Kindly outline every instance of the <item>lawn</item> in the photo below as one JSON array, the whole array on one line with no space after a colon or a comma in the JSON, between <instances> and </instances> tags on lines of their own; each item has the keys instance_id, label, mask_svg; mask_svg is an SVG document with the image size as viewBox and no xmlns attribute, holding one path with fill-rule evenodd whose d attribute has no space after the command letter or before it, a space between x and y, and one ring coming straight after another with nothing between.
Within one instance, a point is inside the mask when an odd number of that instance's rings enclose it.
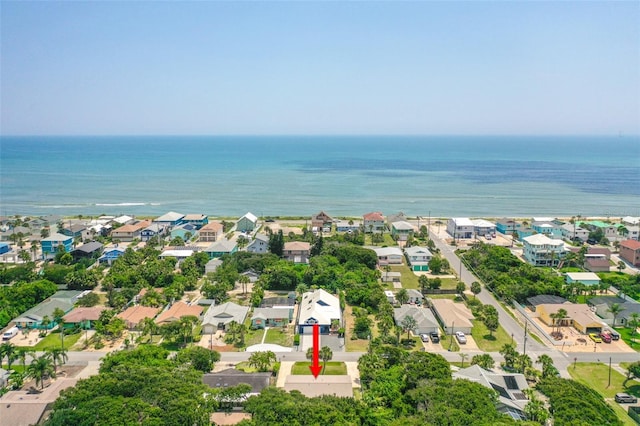
<instances>
[{"instance_id":1,"label":"lawn","mask_svg":"<svg viewBox=\"0 0 640 426\"><path fill-rule=\"evenodd\" d=\"M283 332L281 328L271 328L267 331L267 335L265 339L265 343L274 344L286 347L290 347L293 343L293 339L290 333L286 332Z\"/></svg>"},{"instance_id":2,"label":"lawn","mask_svg":"<svg viewBox=\"0 0 640 426\"><path fill-rule=\"evenodd\" d=\"M406 289L416 289L420 288L418 278L408 266L404 265L394 265L390 267L392 272L401 272L401 279L402 287Z\"/></svg>"},{"instance_id":3,"label":"lawn","mask_svg":"<svg viewBox=\"0 0 640 426\"><path fill-rule=\"evenodd\" d=\"M440 289L456 289L456 287L459 281L455 278L441 278L441 285Z\"/></svg>"},{"instance_id":4,"label":"lawn","mask_svg":"<svg viewBox=\"0 0 640 426\"><path fill-rule=\"evenodd\" d=\"M491 337L489 331L483 322L479 320L474 320L473 322L472 335L476 343L481 350L487 352L498 352L504 345L512 342L511 338L500 325Z\"/></svg>"},{"instance_id":5,"label":"lawn","mask_svg":"<svg viewBox=\"0 0 640 426\"><path fill-rule=\"evenodd\" d=\"M620 334L622 340L631 348L637 351L640 351L640 334L636 333L632 338L632 328L615 328L615 331Z\"/></svg>"},{"instance_id":6,"label":"lawn","mask_svg":"<svg viewBox=\"0 0 640 426\"><path fill-rule=\"evenodd\" d=\"M345 327L345 343L347 352L364 352L368 351L369 339L358 339L352 340L351 337L353 333L355 318L351 306L347 304L344 311ZM369 315L369 317L372 321L373 324L371 329L372 337L373 339L378 335L377 326L373 315Z\"/></svg>"},{"instance_id":7,"label":"lawn","mask_svg":"<svg viewBox=\"0 0 640 426\"><path fill-rule=\"evenodd\" d=\"M573 364L567 368L569 373L573 379L593 389L603 396L614 409L619 418L626 425L634 426L635 422L628 416L627 409L614 401L613 398L617 392L626 392L640 397L640 381L632 380L627 383L628 387L624 388L622 384L625 378L624 375L615 370L611 370L611 386L607 387L608 382L609 366L601 363L575 363L575 369Z\"/></svg>"},{"instance_id":8,"label":"lawn","mask_svg":"<svg viewBox=\"0 0 640 426\"><path fill-rule=\"evenodd\" d=\"M347 370L345 362L334 362L330 361L326 363L326 369L327 370L323 369L320 374L329 375L347 375ZM292 370L292 375L312 375L310 368L311 362L307 361L303 361L301 362L297 362L293 365ZM321 360L319 365L323 366L323 362Z\"/></svg>"},{"instance_id":9,"label":"lawn","mask_svg":"<svg viewBox=\"0 0 640 426\"><path fill-rule=\"evenodd\" d=\"M39 351L43 351L47 349L60 348L61 346L61 338L59 332L55 331L50 333L44 338L34 346L27 347ZM77 334L64 335L64 348L68 350L80 339L83 334L81 333L75 333Z\"/></svg>"},{"instance_id":10,"label":"lawn","mask_svg":"<svg viewBox=\"0 0 640 426\"><path fill-rule=\"evenodd\" d=\"M441 335L440 338L440 344L443 349L446 349L452 352L456 352L460 351L460 348L456 339L453 337L449 335Z\"/></svg>"}]
</instances>

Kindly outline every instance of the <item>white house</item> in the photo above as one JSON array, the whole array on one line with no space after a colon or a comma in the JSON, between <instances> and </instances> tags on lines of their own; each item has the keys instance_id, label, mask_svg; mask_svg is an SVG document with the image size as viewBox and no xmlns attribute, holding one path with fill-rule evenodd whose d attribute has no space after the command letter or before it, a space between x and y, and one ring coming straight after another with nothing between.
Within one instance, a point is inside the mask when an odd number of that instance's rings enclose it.
<instances>
[{"instance_id":1,"label":"white house","mask_svg":"<svg viewBox=\"0 0 640 426\"><path fill-rule=\"evenodd\" d=\"M329 334L331 326L336 320L338 324L342 324L342 314L339 299L321 288L312 292L308 292L304 293L299 307L298 320L298 332L301 334L313 334L313 324L319 324L319 329L321 334Z\"/></svg>"},{"instance_id":2,"label":"white house","mask_svg":"<svg viewBox=\"0 0 640 426\"><path fill-rule=\"evenodd\" d=\"M401 326L403 320L407 317L413 317L416 321L416 327L412 331L414 335L423 334L427 334L440 331L439 324L431 310L410 305L405 304L398 308L394 308L394 319L396 325Z\"/></svg>"},{"instance_id":3,"label":"white house","mask_svg":"<svg viewBox=\"0 0 640 426\"><path fill-rule=\"evenodd\" d=\"M433 256L431 252L427 248L423 247L415 246L405 248L405 253L408 261L413 271L428 271L429 269L428 264L431 260Z\"/></svg>"},{"instance_id":4,"label":"white house","mask_svg":"<svg viewBox=\"0 0 640 426\"><path fill-rule=\"evenodd\" d=\"M377 247L372 249L375 251L378 258L378 265L383 266L393 264L403 264L403 254L400 248L396 247Z\"/></svg>"},{"instance_id":5,"label":"white house","mask_svg":"<svg viewBox=\"0 0 640 426\"><path fill-rule=\"evenodd\" d=\"M250 243L246 246L246 251L253 253L266 253L268 250L269 237L266 235L258 233Z\"/></svg>"},{"instance_id":6,"label":"white house","mask_svg":"<svg viewBox=\"0 0 640 426\"><path fill-rule=\"evenodd\" d=\"M552 239L542 234L536 234L523 238L524 248L523 253L525 258L528 263L534 266L557 266L566 253L566 249L563 241L558 239Z\"/></svg>"},{"instance_id":7,"label":"white house","mask_svg":"<svg viewBox=\"0 0 640 426\"><path fill-rule=\"evenodd\" d=\"M472 221L468 218L450 218L447 223L447 232L455 239L466 239L473 238L474 234L474 225Z\"/></svg>"},{"instance_id":8,"label":"white house","mask_svg":"<svg viewBox=\"0 0 640 426\"><path fill-rule=\"evenodd\" d=\"M238 305L232 302L227 302L220 305L211 305L205 314L202 323L202 334L212 334L217 330L225 330L228 324L234 321L239 324L243 324L249 310L249 307Z\"/></svg>"},{"instance_id":9,"label":"white house","mask_svg":"<svg viewBox=\"0 0 640 426\"><path fill-rule=\"evenodd\" d=\"M470 221L474 224L474 231L477 236L494 235L496 232L496 225L493 223L483 219L474 219Z\"/></svg>"},{"instance_id":10,"label":"white house","mask_svg":"<svg viewBox=\"0 0 640 426\"><path fill-rule=\"evenodd\" d=\"M384 217L381 212L371 212L363 215L363 219L364 231L367 232L381 233L384 232L386 226Z\"/></svg>"}]
</instances>

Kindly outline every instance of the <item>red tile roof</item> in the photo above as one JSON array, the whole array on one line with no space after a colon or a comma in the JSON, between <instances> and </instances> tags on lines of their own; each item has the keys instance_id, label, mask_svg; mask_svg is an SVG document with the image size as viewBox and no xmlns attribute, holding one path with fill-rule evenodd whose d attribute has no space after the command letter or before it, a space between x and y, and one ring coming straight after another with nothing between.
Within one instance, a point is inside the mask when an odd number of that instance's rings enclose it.
<instances>
[{"instance_id":1,"label":"red tile roof","mask_svg":"<svg viewBox=\"0 0 640 426\"><path fill-rule=\"evenodd\" d=\"M363 216L364 220L371 221L384 221L384 217L381 212L372 212L364 215Z\"/></svg>"},{"instance_id":2,"label":"red tile roof","mask_svg":"<svg viewBox=\"0 0 640 426\"><path fill-rule=\"evenodd\" d=\"M640 249L640 241L632 240L625 240L620 243L620 246L623 247L633 250L637 250Z\"/></svg>"}]
</instances>

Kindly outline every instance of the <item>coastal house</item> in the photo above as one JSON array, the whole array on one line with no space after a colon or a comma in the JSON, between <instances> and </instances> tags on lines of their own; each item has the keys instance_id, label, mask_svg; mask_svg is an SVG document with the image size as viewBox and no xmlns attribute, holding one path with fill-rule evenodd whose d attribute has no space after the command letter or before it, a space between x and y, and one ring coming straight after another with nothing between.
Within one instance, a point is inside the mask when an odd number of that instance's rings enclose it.
<instances>
[{"instance_id":1,"label":"coastal house","mask_svg":"<svg viewBox=\"0 0 640 426\"><path fill-rule=\"evenodd\" d=\"M640 303L632 299L624 299L617 296L597 296L591 298L587 301L588 305L595 311L596 315L605 320L606 323L615 326L628 326L629 322L633 320L635 314L640 315ZM621 310L615 319L615 325L613 315L610 311L612 305L617 304Z\"/></svg>"},{"instance_id":2,"label":"coastal house","mask_svg":"<svg viewBox=\"0 0 640 426\"><path fill-rule=\"evenodd\" d=\"M71 251L71 255L76 262L82 259L88 259L92 258L95 260L101 255L104 248L103 244L96 241L92 241L82 245Z\"/></svg>"},{"instance_id":3,"label":"coastal house","mask_svg":"<svg viewBox=\"0 0 640 426\"><path fill-rule=\"evenodd\" d=\"M415 289L407 289L407 294L409 298L407 304L412 304L421 305L424 298L424 297L420 291Z\"/></svg>"},{"instance_id":4,"label":"coastal house","mask_svg":"<svg viewBox=\"0 0 640 426\"><path fill-rule=\"evenodd\" d=\"M429 269L428 263L432 260L433 255L427 248L418 246L412 246L408 247L404 250L407 260L413 271L428 271Z\"/></svg>"},{"instance_id":5,"label":"coastal house","mask_svg":"<svg viewBox=\"0 0 640 426\"><path fill-rule=\"evenodd\" d=\"M214 259L209 260L205 266L205 274L207 274L215 272L216 270L223 262L221 259L217 258L212 258Z\"/></svg>"},{"instance_id":6,"label":"coastal house","mask_svg":"<svg viewBox=\"0 0 640 426\"><path fill-rule=\"evenodd\" d=\"M193 316L197 318L201 316L203 309L201 306L195 305L189 305L181 301L176 302L167 309L160 313L155 320L156 324L160 325L165 324L176 321L178 321L182 318L188 316Z\"/></svg>"},{"instance_id":7,"label":"coastal house","mask_svg":"<svg viewBox=\"0 0 640 426\"><path fill-rule=\"evenodd\" d=\"M331 217L323 211L311 216L311 230L314 232L331 232L332 227L334 219Z\"/></svg>"},{"instance_id":8,"label":"coastal house","mask_svg":"<svg viewBox=\"0 0 640 426\"><path fill-rule=\"evenodd\" d=\"M50 297L20 315L11 321L20 328L35 329L51 329L57 325L54 318L53 314L56 309L60 309L66 314L73 308L78 298L84 293L80 291L64 290L57 292Z\"/></svg>"},{"instance_id":9,"label":"coastal house","mask_svg":"<svg viewBox=\"0 0 640 426\"><path fill-rule=\"evenodd\" d=\"M246 246L246 251L253 253L267 253L268 249L269 237L266 235L259 233L257 233L254 237L252 241Z\"/></svg>"},{"instance_id":10,"label":"coastal house","mask_svg":"<svg viewBox=\"0 0 640 426\"><path fill-rule=\"evenodd\" d=\"M72 223L62 227L61 234L74 238L78 238L82 240L91 238L91 234L89 229L86 224L78 223Z\"/></svg>"},{"instance_id":11,"label":"coastal house","mask_svg":"<svg viewBox=\"0 0 640 426\"><path fill-rule=\"evenodd\" d=\"M378 260L378 266L395 265L399 265L403 263L404 256L402 250L397 247L377 247L373 248L376 253Z\"/></svg>"},{"instance_id":12,"label":"coastal house","mask_svg":"<svg viewBox=\"0 0 640 426\"><path fill-rule=\"evenodd\" d=\"M190 223L183 223L171 229L170 234L171 240L178 237L182 239L183 241L187 241L197 235L197 230L196 226Z\"/></svg>"},{"instance_id":13,"label":"coastal house","mask_svg":"<svg viewBox=\"0 0 640 426\"><path fill-rule=\"evenodd\" d=\"M202 214L188 214L183 217L183 223L187 223L192 225L196 227L197 230L201 229L204 226L209 223L208 217L206 215Z\"/></svg>"},{"instance_id":14,"label":"coastal house","mask_svg":"<svg viewBox=\"0 0 640 426\"><path fill-rule=\"evenodd\" d=\"M495 235L496 231L496 226L495 224L484 219L472 219L471 222L473 223L475 236Z\"/></svg>"},{"instance_id":15,"label":"coastal house","mask_svg":"<svg viewBox=\"0 0 640 426\"><path fill-rule=\"evenodd\" d=\"M140 305L131 306L121 313L117 314L117 317L124 320L125 324L128 329L136 329L143 320L147 318L154 319L160 310L160 308L154 307L148 307Z\"/></svg>"},{"instance_id":16,"label":"coastal house","mask_svg":"<svg viewBox=\"0 0 640 426\"><path fill-rule=\"evenodd\" d=\"M526 391L529 387L525 375L518 373L496 373L482 368L477 365L472 365L468 367L460 369L452 373L452 378L468 380L482 385L497 392L497 407L498 411L509 416L515 420L528 420L525 408L529 401L526 395Z\"/></svg>"},{"instance_id":17,"label":"coastal house","mask_svg":"<svg viewBox=\"0 0 640 426\"><path fill-rule=\"evenodd\" d=\"M135 221L134 217L133 217L126 215L122 215L112 219L112 222L117 225L120 226L128 224L134 223Z\"/></svg>"},{"instance_id":18,"label":"coastal house","mask_svg":"<svg viewBox=\"0 0 640 426\"><path fill-rule=\"evenodd\" d=\"M620 248L619 257L623 260L632 265L637 267L640 266L640 241L633 240L629 239L630 240L625 240L620 243Z\"/></svg>"},{"instance_id":19,"label":"coastal house","mask_svg":"<svg viewBox=\"0 0 640 426\"><path fill-rule=\"evenodd\" d=\"M615 241L621 241L626 238L621 235L619 231L620 224L606 222L598 220L593 220L591 221L587 221L579 222L579 226L589 229L591 231L601 230L605 238L612 242Z\"/></svg>"},{"instance_id":20,"label":"coastal house","mask_svg":"<svg viewBox=\"0 0 640 426\"><path fill-rule=\"evenodd\" d=\"M345 220L340 220L336 222L336 231L339 232L347 232L349 233L354 232L360 230L361 221Z\"/></svg>"},{"instance_id":21,"label":"coastal house","mask_svg":"<svg viewBox=\"0 0 640 426\"><path fill-rule=\"evenodd\" d=\"M531 227L536 233L545 235L551 238L562 238L562 230L560 225L553 220L542 220L532 222Z\"/></svg>"},{"instance_id":22,"label":"coastal house","mask_svg":"<svg viewBox=\"0 0 640 426\"><path fill-rule=\"evenodd\" d=\"M208 254L211 259L220 257L226 254L233 254L238 250L236 242L226 239L222 239L213 243L208 247L204 251Z\"/></svg>"},{"instance_id":23,"label":"coastal house","mask_svg":"<svg viewBox=\"0 0 640 426\"><path fill-rule=\"evenodd\" d=\"M186 258L190 257L194 254L194 250L186 248L172 248L174 249L169 249L162 252L159 256L160 259L168 258L171 257L176 259L179 263L186 259Z\"/></svg>"},{"instance_id":24,"label":"coastal house","mask_svg":"<svg viewBox=\"0 0 640 426\"><path fill-rule=\"evenodd\" d=\"M519 232L520 228L522 228L522 224L513 219L505 218L500 218L496 223L496 227L497 231L505 235L512 235L514 231Z\"/></svg>"},{"instance_id":25,"label":"coastal house","mask_svg":"<svg viewBox=\"0 0 640 426\"><path fill-rule=\"evenodd\" d=\"M364 214L363 217L364 232L371 233L381 233L385 231L386 226L384 217L381 212L369 212L371 213Z\"/></svg>"},{"instance_id":26,"label":"coastal house","mask_svg":"<svg viewBox=\"0 0 640 426\"><path fill-rule=\"evenodd\" d=\"M585 228L579 226L575 223L573 224L569 223L565 223L560 226L560 230L561 236L564 240L569 241L579 241L586 242L588 238L589 234L589 230Z\"/></svg>"},{"instance_id":27,"label":"coastal house","mask_svg":"<svg viewBox=\"0 0 640 426\"><path fill-rule=\"evenodd\" d=\"M310 243L306 242L296 241L291 241L284 244L283 254L283 258L290 261L294 263L302 263L306 264L310 262L309 261L311 247Z\"/></svg>"},{"instance_id":28,"label":"coastal house","mask_svg":"<svg viewBox=\"0 0 640 426\"><path fill-rule=\"evenodd\" d=\"M396 221L391 224L391 235L396 238L400 241L406 241L409 237L413 235L415 231L413 225L408 222L404 221Z\"/></svg>"},{"instance_id":29,"label":"coastal house","mask_svg":"<svg viewBox=\"0 0 640 426\"><path fill-rule=\"evenodd\" d=\"M325 375L321 374L316 378L310 375L290 375L286 377L283 388L287 392L297 391L308 398L320 397L323 395L331 395L343 398L353 398L353 382L351 376L347 375Z\"/></svg>"},{"instance_id":30,"label":"coastal house","mask_svg":"<svg viewBox=\"0 0 640 426\"><path fill-rule=\"evenodd\" d=\"M152 223L140 232L140 241L146 242L156 237L159 239L166 236L166 226L162 224L158 223Z\"/></svg>"},{"instance_id":31,"label":"coastal house","mask_svg":"<svg viewBox=\"0 0 640 426\"><path fill-rule=\"evenodd\" d=\"M200 229L198 233L199 237L199 241L204 242L214 242L218 240L223 234L223 225L218 222L210 222L205 225Z\"/></svg>"},{"instance_id":32,"label":"coastal house","mask_svg":"<svg viewBox=\"0 0 640 426\"><path fill-rule=\"evenodd\" d=\"M523 254L526 261L533 266L547 266L556 267L560 262L567 252L563 241L558 239L552 239L542 234L535 234L523 239L524 247Z\"/></svg>"},{"instance_id":33,"label":"coastal house","mask_svg":"<svg viewBox=\"0 0 640 426\"><path fill-rule=\"evenodd\" d=\"M171 211L153 220L154 223L160 224L165 226L170 229L183 223L185 215L183 214Z\"/></svg>"},{"instance_id":34,"label":"coastal house","mask_svg":"<svg viewBox=\"0 0 640 426\"><path fill-rule=\"evenodd\" d=\"M565 281L567 284L580 283L589 286L599 286L601 281L599 277L595 273L591 272L566 272L565 275Z\"/></svg>"},{"instance_id":35,"label":"coastal house","mask_svg":"<svg viewBox=\"0 0 640 426\"><path fill-rule=\"evenodd\" d=\"M405 304L398 308L394 308L394 321L397 326L402 326L402 321L407 317L411 317L416 320L416 325L412 331L414 335L427 334L434 332L439 332L440 328L438 323L432 311L428 309Z\"/></svg>"},{"instance_id":36,"label":"coastal house","mask_svg":"<svg viewBox=\"0 0 640 426\"><path fill-rule=\"evenodd\" d=\"M236 230L240 232L250 232L256 229L258 222L258 218L252 213L248 212L243 216L236 222Z\"/></svg>"},{"instance_id":37,"label":"coastal house","mask_svg":"<svg viewBox=\"0 0 640 426\"><path fill-rule=\"evenodd\" d=\"M49 260L54 258L57 252L59 246L64 247L65 252L70 253L73 249L73 237L68 236L57 233L53 233L48 237L41 240L41 248L43 260Z\"/></svg>"},{"instance_id":38,"label":"coastal house","mask_svg":"<svg viewBox=\"0 0 640 426\"><path fill-rule=\"evenodd\" d=\"M474 225L469 218L450 218L447 222L447 232L455 239L466 239L473 238L474 234Z\"/></svg>"},{"instance_id":39,"label":"coastal house","mask_svg":"<svg viewBox=\"0 0 640 426\"><path fill-rule=\"evenodd\" d=\"M151 221L144 220L133 223L121 226L116 228L112 231L111 236L113 241L126 242L130 242L141 237L141 232L146 228L151 225Z\"/></svg>"},{"instance_id":40,"label":"coastal house","mask_svg":"<svg viewBox=\"0 0 640 426\"><path fill-rule=\"evenodd\" d=\"M113 262L125 253L125 249L121 247L110 247L105 249L103 253L98 259L99 263L104 264L111 266Z\"/></svg>"},{"instance_id":41,"label":"coastal house","mask_svg":"<svg viewBox=\"0 0 640 426\"><path fill-rule=\"evenodd\" d=\"M339 299L321 288L312 292L307 292L303 294L298 313L298 334L313 334L313 324L318 324L320 333L325 334L329 333L333 324L338 324L338 326L342 324L342 314Z\"/></svg>"},{"instance_id":42,"label":"coastal house","mask_svg":"<svg viewBox=\"0 0 640 426\"><path fill-rule=\"evenodd\" d=\"M255 308L251 320L251 329L262 329L266 327L283 327L289 324L293 318L293 310L288 308Z\"/></svg>"},{"instance_id":43,"label":"coastal house","mask_svg":"<svg viewBox=\"0 0 640 426\"><path fill-rule=\"evenodd\" d=\"M397 302L395 296L393 292L389 290L385 290L384 293L386 298L389 303L394 304Z\"/></svg>"},{"instance_id":44,"label":"coastal house","mask_svg":"<svg viewBox=\"0 0 640 426\"><path fill-rule=\"evenodd\" d=\"M471 330L473 326L472 321L474 317L470 310L462 303L456 303L450 299L430 299L432 310L446 334L452 335L457 331L461 331L466 334L471 334Z\"/></svg>"},{"instance_id":45,"label":"coastal house","mask_svg":"<svg viewBox=\"0 0 640 426\"><path fill-rule=\"evenodd\" d=\"M553 295L549 295L545 294L546 295L540 295L534 296L527 298L526 302L527 306L532 312L536 312L537 306L545 304L562 304L568 301L560 296Z\"/></svg>"},{"instance_id":46,"label":"coastal house","mask_svg":"<svg viewBox=\"0 0 640 426\"><path fill-rule=\"evenodd\" d=\"M92 329L95 322L98 321L102 312L109 308L102 306L95 306L93 307L77 307L65 314L63 318L64 322L64 328L71 328Z\"/></svg>"},{"instance_id":47,"label":"coastal house","mask_svg":"<svg viewBox=\"0 0 640 426\"><path fill-rule=\"evenodd\" d=\"M397 213L388 215L386 218L386 222L388 227L391 228L391 225L395 222L405 221L405 223L409 219L407 215L406 216L403 212L399 212Z\"/></svg>"},{"instance_id":48,"label":"coastal house","mask_svg":"<svg viewBox=\"0 0 640 426\"><path fill-rule=\"evenodd\" d=\"M232 322L239 324L243 324L249 311L249 307L238 305L232 302L228 302L218 305L211 305L204 315L202 322L202 334L212 334L219 330L226 330L228 325Z\"/></svg>"},{"instance_id":49,"label":"coastal house","mask_svg":"<svg viewBox=\"0 0 640 426\"><path fill-rule=\"evenodd\" d=\"M0 254L4 254L9 252L11 251L11 247L9 243L5 242L0 242Z\"/></svg>"},{"instance_id":50,"label":"coastal house","mask_svg":"<svg viewBox=\"0 0 640 426\"><path fill-rule=\"evenodd\" d=\"M568 302L560 304L541 304L536 307L536 312L539 316L539 319L548 326L560 325L565 326L571 326L581 333L585 334L594 333L601 333L603 326L602 320L597 317L587 304L575 304ZM568 314L561 320L556 320L551 315L556 314L560 309L564 309Z\"/></svg>"}]
</instances>

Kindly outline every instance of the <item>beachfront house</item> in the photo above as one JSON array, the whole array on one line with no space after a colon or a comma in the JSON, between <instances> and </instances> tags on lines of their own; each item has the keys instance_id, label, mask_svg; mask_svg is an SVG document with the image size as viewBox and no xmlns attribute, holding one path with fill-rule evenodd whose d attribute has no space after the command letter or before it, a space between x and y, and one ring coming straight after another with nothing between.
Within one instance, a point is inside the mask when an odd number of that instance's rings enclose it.
<instances>
[{"instance_id":1,"label":"beachfront house","mask_svg":"<svg viewBox=\"0 0 640 426\"><path fill-rule=\"evenodd\" d=\"M581 227L576 224L565 223L560 226L561 237L565 240L570 241L579 241L586 242L588 238L589 234L589 230Z\"/></svg>"},{"instance_id":2,"label":"beachfront house","mask_svg":"<svg viewBox=\"0 0 640 426\"><path fill-rule=\"evenodd\" d=\"M556 267L564 257L567 251L564 242L559 239L552 239L543 234L535 234L523 239L524 247L523 254L526 261L533 266L547 266Z\"/></svg>"},{"instance_id":3,"label":"beachfront house","mask_svg":"<svg viewBox=\"0 0 640 426\"><path fill-rule=\"evenodd\" d=\"M428 271L429 269L428 263L432 260L433 255L427 248L418 246L411 246L404 249L407 260L413 271Z\"/></svg>"},{"instance_id":4,"label":"beachfront house","mask_svg":"<svg viewBox=\"0 0 640 426\"><path fill-rule=\"evenodd\" d=\"M223 225L218 222L210 222L205 225L200 229L198 233L199 237L199 241L204 242L214 242L218 240L223 234Z\"/></svg>"},{"instance_id":5,"label":"beachfront house","mask_svg":"<svg viewBox=\"0 0 640 426\"><path fill-rule=\"evenodd\" d=\"M258 218L253 214L248 212L236 222L236 231L243 232L250 232L256 229L258 222Z\"/></svg>"},{"instance_id":6,"label":"beachfront house","mask_svg":"<svg viewBox=\"0 0 640 426\"><path fill-rule=\"evenodd\" d=\"M296 241L291 241L284 244L283 254L283 258L290 261L294 263L300 263L305 264L309 263L309 260L311 247L310 243L306 242Z\"/></svg>"},{"instance_id":7,"label":"beachfront house","mask_svg":"<svg viewBox=\"0 0 640 426\"><path fill-rule=\"evenodd\" d=\"M474 234L474 225L469 218L450 218L447 222L447 232L455 239L466 239L473 238Z\"/></svg>"},{"instance_id":8,"label":"beachfront house","mask_svg":"<svg viewBox=\"0 0 640 426\"><path fill-rule=\"evenodd\" d=\"M405 241L414 234L414 226L408 222L404 221L396 221L391 224L391 235L395 238L400 241Z\"/></svg>"},{"instance_id":9,"label":"beachfront house","mask_svg":"<svg viewBox=\"0 0 640 426\"><path fill-rule=\"evenodd\" d=\"M49 260L54 258L57 252L59 246L64 247L65 252L70 253L73 249L73 237L57 233L53 233L48 237L41 240L41 247L43 260Z\"/></svg>"},{"instance_id":10,"label":"beachfront house","mask_svg":"<svg viewBox=\"0 0 640 426\"><path fill-rule=\"evenodd\" d=\"M346 232L351 233L360 230L361 221L345 220L340 220L336 222L336 231L339 232Z\"/></svg>"},{"instance_id":11,"label":"beachfront house","mask_svg":"<svg viewBox=\"0 0 640 426\"><path fill-rule=\"evenodd\" d=\"M311 228L312 232L331 232L332 227L333 223L333 218L323 211L311 216Z\"/></svg>"},{"instance_id":12,"label":"beachfront house","mask_svg":"<svg viewBox=\"0 0 640 426\"><path fill-rule=\"evenodd\" d=\"M246 251L253 253L267 253L268 249L269 237L263 234L257 233L252 241L246 246Z\"/></svg>"},{"instance_id":13,"label":"beachfront house","mask_svg":"<svg viewBox=\"0 0 640 426\"><path fill-rule=\"evenodd\" d=\"M180 213L174 212L169 212L153 220L154 223L160 224L165 226L170 229L183 223L185 215Z\"/></svg>"},{"instance_id":14,"label":"beachfront house","mask_svg":"<svg viewBox=\"0 0 640 426\"><path fill-rule=\"evenodd\" d=\"M126 242L130 242L141 237L141 232L146 228L151 225L151 222L146 220L141 221L121 226L113 230L111 234L112 241Z\"/></svg>"},{"instance_id":15,"label":"beachfront house","mask_svg":"<svg viewBox=\"0 0 640 426\"><path fill-rule=\"evenodd\" d=\"M371 233L383 233L386 227L384 217L381 212L369 212L371 213L364 214L363 217L364 232Z\"/></svg>"},{"instance_id":16,"label":"beachfront house","mask_svg":"<svg viewBox=\"0 0 640 426\"><path fill-rule=\"evenodd\" d=\"M140 241L146 242L155 237L159 239L166 235L166 226L162 224L156 223L152 223L147 227L143 229L140 233Z\"/></svg>"},{"instance_id":17,"label":"beachfront house","mask_svg":"<svg viewBox=\"0 0 640 426\"><path fill-rule=\"evenodd\" d=\"M223 239L213 243L208 247L204 251L208 254L211 259L220 257L226 254L231 254L235 253L238 249L236 242L231 240Z\"/></svg>"},{"instance_id":18,"label":"beachfront house","mask_svg":"<svg viewBox=\"0 0 640 426\"><path fill-rule=\"evenodd\" d=\"M474 231L476 236L484 236L489 235L494 236L496 232L496 226L495 224L484 219L473 219L472 222L474 226Z\"/></svg>"},{"instance_id":19,"label":"beachfront house","mask_svg":"<svg viewBox=\"0 0 640 426\"><path fill-rule=\"evenodd\" d=\"M619 255L621 259L632 265L637 267L640 266L640 241L633 240L629 239L630 240L625 240L620 243L620 250Z\"/></svg>"},{"instance_id":20,"label":"beachfront house","mask_svg":"<svg viewBox=\"0 0 640 426\"><path fill-rule=\"evenodd\" d=\"M505 235L512 235L514 231L517 232L522 228L522 224L513 219L505 218L500 218L496 223L496 230L501 233Z\"/></svg>"},{"instance_id":21,"label":"beachfront house","mask_svg":"<svg viewBox=\"0 0 640 426\"><path fill-rule=\"evenodd\" d=\"M561 225L554 220L542 220L532 222L531 227L536 233L542 234L546 235L551 238L558 238L562 237L562 229Z\"/></svg>"},{"instance_id":22,"label":"beachfront house","mask_svg":"<svg viewBox=\"0 0 640 426\"><path fill-rule=\"evenodd\" d=\"M339 299L321 288L312 292L307 292L303 294L298 313L298 330L299 334L313 334L313 325L318 324L320 333L327 335L335 324L338 328L342 323L342 314Z\"/></svg>"},{"instance_id":23,"label":"beachfront house","mask_svg":"<svg viewBox=\"0 0 640 426\"><path fill-rule=\"evenodd\" d=\"M188 214L183 217L183 223L188 223L196 227L197 230L201 229L204 226L209 223L208 217L206 215L202 214Z\"/></svg>"}]
</instances>

